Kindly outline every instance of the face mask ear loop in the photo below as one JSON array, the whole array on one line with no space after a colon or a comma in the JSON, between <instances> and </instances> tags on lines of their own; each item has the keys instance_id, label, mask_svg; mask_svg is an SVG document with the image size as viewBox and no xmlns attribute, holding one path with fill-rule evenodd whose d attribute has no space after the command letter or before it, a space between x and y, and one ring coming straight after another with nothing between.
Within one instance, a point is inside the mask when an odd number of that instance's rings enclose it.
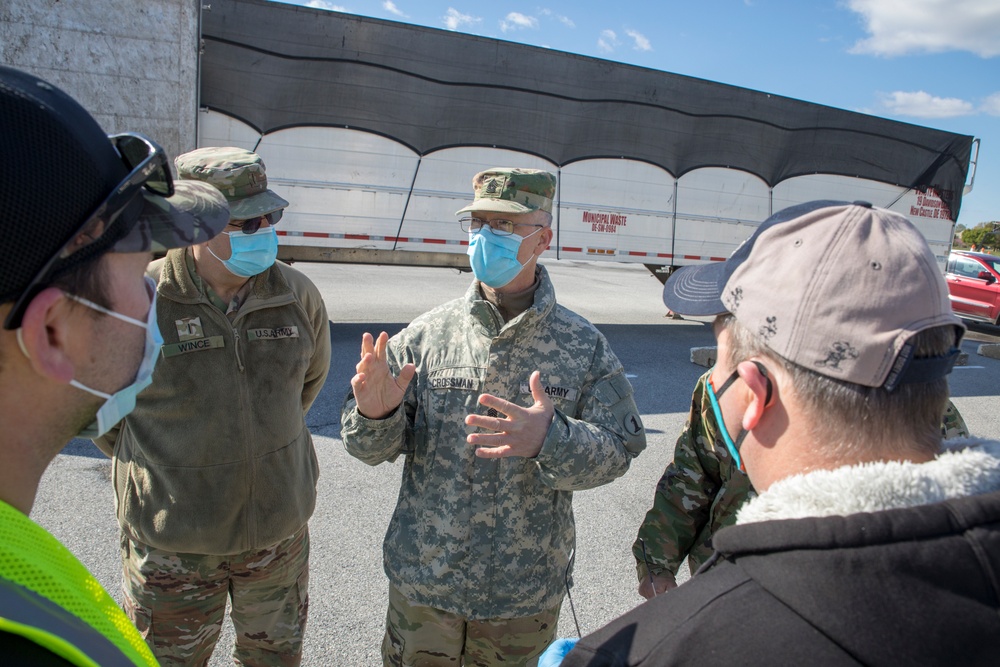
<instances>
[{"instance_id":1,"label":"face mask ear loop","mask_svg":"<svg viewBox=\"0 0 1000 667\"><path fill-rule=\"evenodd\" d=\"M23 331L22 327L18 327L15 333L17 342L20 349L23 354L26 358L30 360L31 358L29 354L23 341Z\"/></svg>"},{"instance_id":2,"label":"face mask ear loop","mask_svg":"<svg viewBox=\"0 0 1000 667\"><path fill-rule=\"evenodd\" d=\"M741 430L734 443L734 449L738 452L746 435L749 434L747 430L741 428ZM736 461L742 473L747 473L741 458L737 453Z\"/></svg>"},{"instance_id":3,"label":"face mask ear loop","mask_svg":"<svg viewBox=\"0 0 1000 667\"><path fill-rule=\"evenodd\" d=\"M733 442L728 432L718 400L717 396L725 391L739 375L735 371L722 386L718 394L712 386L710 379L707 384L706 388L718 430L728 451L740 470L744 471L742 460L739 454L738 447L745 435L745 431L741 431L736 443Z\"/></svg>"},{"instance_id":4,"label":"face mask ear loop","mask_svg":"<svg viewBox=\"0 0 1000 667\"><path fill-rule=\"evenodd\" d=\"M767 383L767 389L765 403L764 402L765 407L769 405L772 397L772 382L766 367L758 361L752 359L752 361L756 366L758 370L765 379Z\"/></svg>"}]
</instances>

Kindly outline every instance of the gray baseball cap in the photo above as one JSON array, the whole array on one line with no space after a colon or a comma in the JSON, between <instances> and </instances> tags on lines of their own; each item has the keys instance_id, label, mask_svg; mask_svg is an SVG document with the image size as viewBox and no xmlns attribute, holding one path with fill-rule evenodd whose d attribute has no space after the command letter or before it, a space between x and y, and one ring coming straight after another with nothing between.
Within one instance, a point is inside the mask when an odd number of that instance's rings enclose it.
<instances>
[{"instance_id":1,"label":"gray baseball cap","mask_svg":"<svg viewBox=\"0 0 1000 667\"><path fill-rule=\"evenodd\" d=\"M901 383L937 380L950 372L959 350L943 357L914 359L910 338L920 331L943 325L954 325L957 345L966 327L952 312L947 285L926 240L906 216L862 202L815 201L791 207L772 215L725 262L680 268L664 285L664 304L680 315L707 316L730 313L780 357L823 375L858 385L891 389Z\"/></svg>"}]
</instances>

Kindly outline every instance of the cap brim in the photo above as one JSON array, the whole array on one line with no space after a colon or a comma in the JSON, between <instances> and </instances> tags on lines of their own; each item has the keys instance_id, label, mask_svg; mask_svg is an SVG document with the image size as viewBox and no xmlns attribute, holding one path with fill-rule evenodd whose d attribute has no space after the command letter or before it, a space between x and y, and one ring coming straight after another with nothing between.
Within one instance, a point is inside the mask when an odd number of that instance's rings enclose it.
<instances>
[{"instance_id":1,"label":"cap brim","mask_svg":"<svg viewBox=\"0 0 1000 667\"><path fill-rule=\"evenodd\" d=\"M253 196L229 201L230 217L234 220L246 220L269 214L287 207L290 203L269 189Z\"/></svg>"},{"instance_id":2,"label":"cap brim","mask_svg":"<svg viewBox=\"0 0 1000 667\"><path fill-rule=\"evenodd\" d=\"M210 184L196 181L174 181L175 194L168 198L156 195L143 188L143 210L130 232L113 246L112 252L164 252L170 249L195 245L208 241L222 231L231 219L227 203L220 191Z\"/></svg>"},{"instance_id":3,"label":"cap brim","mask_svg":"<svg viewBox=\"0 0 1000 667\"><path fill-rule=\"evenodd\" d=\"M729 310L722 302L721 297L727 277L725 270L726 262L718 262L712 264L682 267L673 273L664 285L663 300L668 309L677 314L691 316L713 316L725 313Z\"/></svg>"},{"instance_id":4,"label":"cap brim","mask_svg":"<svg viewBox=\"0 0 1000 667\"><path fill-rule=\"evenodd\" d=\"M518 202L508 200L486 199L480 199L457 211L456 215L469 212L483 211L516 214L529 213L539 209L535 207L527 206Z\"/></svg>"}]
</instances>

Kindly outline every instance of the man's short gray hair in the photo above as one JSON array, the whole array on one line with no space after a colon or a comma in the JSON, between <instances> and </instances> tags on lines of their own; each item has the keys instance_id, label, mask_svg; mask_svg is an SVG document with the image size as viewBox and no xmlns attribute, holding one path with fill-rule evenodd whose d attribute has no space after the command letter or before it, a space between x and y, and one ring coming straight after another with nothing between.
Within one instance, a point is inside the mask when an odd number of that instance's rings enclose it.
<instances>
[{"instance_id":1,"label":"man's short gray hair","mask_svg":"<svg viewBox=\"0 0 1000 667\"><path fill-rule=\"evenodd\" d=\"M900 384L892 393L881 387L868 387L831 378L783 359L770 350L758 336L742 325L732 315L721 317L721 325L729 334L729 365L734 368L739 363L753 357L780 364L790 376L795 394L813 425L812 440L830 449L831 455L846 460L871 457L894 458L915 451L932 456L939 451L941 439L941 421L949 399L949 391L946 377L926 383ZM954 326L946 325L925 330L913 336L916 357L929 357L947 354L955 344Z\"/></svg>"}]
</instances>

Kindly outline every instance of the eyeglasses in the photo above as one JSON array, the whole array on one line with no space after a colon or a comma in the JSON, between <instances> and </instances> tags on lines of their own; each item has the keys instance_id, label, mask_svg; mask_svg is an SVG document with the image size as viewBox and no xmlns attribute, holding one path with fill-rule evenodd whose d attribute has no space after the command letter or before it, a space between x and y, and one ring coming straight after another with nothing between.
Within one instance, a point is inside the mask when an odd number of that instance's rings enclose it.
<instances>
[{"instance_id":1,"label":"eyeglasses","mask_svg":"<svg viewBox=\"0 0 1000 667\"><path fill-rule=\"evenodd\" d=\"M18 298L4 322L4 328L10 330L18 328L28 305L41 288L51 282L58 264L81 251L91 246L105 235L122 213L134 200L144 188L157 195L168 197L175 193L167 155L161 147L149 138L137 133L124 133L108 137L130 173L122 180L61 248L47 261Z\"/></svg>"},{"instance_id":2,"label":"eyeglasses","mask_svg":"<svg viewBox=\"0 0 1000 667\"><path fill-rule=\"evenodd\" d=\"M238 228L245 234L252 234L258 231L265 221L271 226L276 225L282 216L283 208L266 215L244 220L234 220L230 221L229 225Z\"/></svg>"},{"instance_id":3,"label":"eyeglasses","mask_svg":"<svg viewBox=\"0 0 1000 667\"><path fill-rule=\"evenodd\" d=\"M463 231L468 232L477 232L484 226L490 227L494 234L502 236L507 236L514 233L515 227L520 226L545 227L546 225L526 223L516 223L512 221L504 219L485 220L473 217L466 217L459 219L459 223Z\"/></svg>"}]
</instances>

